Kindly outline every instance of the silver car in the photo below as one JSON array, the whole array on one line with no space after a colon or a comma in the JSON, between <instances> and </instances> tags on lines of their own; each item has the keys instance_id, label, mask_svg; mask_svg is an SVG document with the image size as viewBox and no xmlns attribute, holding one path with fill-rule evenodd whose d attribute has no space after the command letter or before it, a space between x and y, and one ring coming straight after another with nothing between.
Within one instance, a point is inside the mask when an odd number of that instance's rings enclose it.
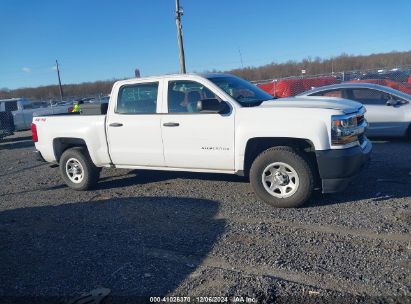
<instances>
[{"instance_id":1,"label":"silver car","mask_svg":"<svg viewBox=\"0 0 411 304\"><path fill-rule=\"evenodd\" d=\"M405 93L388 87L370 83L342 83L328 86L319 87L300 94L297 96L320 96L344 98L354 100L365 105L367 110L366 117L369 123L367 134L369 136L384 136L401 137L406 136L411 139L411 95Z\"/></svg>"}]
</instances>

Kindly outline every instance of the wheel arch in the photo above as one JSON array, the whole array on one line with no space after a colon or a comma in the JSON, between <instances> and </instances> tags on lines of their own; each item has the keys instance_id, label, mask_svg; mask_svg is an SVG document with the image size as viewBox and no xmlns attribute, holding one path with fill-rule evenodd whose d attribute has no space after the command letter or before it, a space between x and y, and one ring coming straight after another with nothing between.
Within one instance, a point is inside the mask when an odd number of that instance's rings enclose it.
<instances>
[{"instance_id":1,"label":"wheel arch","mask_svg":"<svg viewBox=\"0 0 411 304\"><path fill-rule=\"evenodd\" d=\"M308 139L300 138L286 138L257 137L253 138L250 138L247 142L244 155L244 175L248 176L251 166L256 157L264 151L270 148L278 146L287 146L292 148L299 152L303 152L306 156L315 170L315 177L319 177L317 161L315 153L315 147L312 141Z\"/></svg>"},{"instance_id":2,"label":"wheel arch","mask_svg":"<svg viewBox=\"0 0 411 304\"><path fill-rule=\"evenodd\" d=\"M76 147L82 147L86 149L88 153L88 150L87 145L84 139L78 138L55 138L53 141L53 149L55 158L58 164L59 162L61 157L64 152L68 149Z\"/></svg>"}]
</instances>

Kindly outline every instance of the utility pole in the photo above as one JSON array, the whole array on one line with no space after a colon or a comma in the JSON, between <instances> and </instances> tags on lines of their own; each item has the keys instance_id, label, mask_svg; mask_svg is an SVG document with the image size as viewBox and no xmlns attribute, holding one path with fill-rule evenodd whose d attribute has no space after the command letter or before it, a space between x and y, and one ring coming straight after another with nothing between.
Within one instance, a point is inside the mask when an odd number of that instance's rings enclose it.
<instances>
[{"instance_id":1,"label":"utility pole","mask_svg":"<svg viewBox=\"0 0 411 304\"><path fill-rule=\"evenodd\" d=\"M58 79L59 84L60 96L61 101L63 101L63 92L61 82L60 76L59 65L57 59L56 60L56 67Z\"/></svg>"},{"instance_id":2,"label":"utility pole","mask_svg":"<svg viewBox=\"0 0 411 304\"><path fill-rule=\"evenodd\" d=\"M242 55L240 48L238 48L238 50L240 57L241 65L244 70L243 60Z\"/></svg>"},{"instance_id":3,"label":"utility pole","mask_svg":"<svg viewBox=\"0 0 411 304\"><path fill-rule=\"evenodd\" d=\"M180 73L186 73L185 60L183 42L182 33L181 16L183 15L183 11L179 4L179 0L176 0L176 20L177 34L179 50L180 64Z\"/></svg>"}]
</instances>

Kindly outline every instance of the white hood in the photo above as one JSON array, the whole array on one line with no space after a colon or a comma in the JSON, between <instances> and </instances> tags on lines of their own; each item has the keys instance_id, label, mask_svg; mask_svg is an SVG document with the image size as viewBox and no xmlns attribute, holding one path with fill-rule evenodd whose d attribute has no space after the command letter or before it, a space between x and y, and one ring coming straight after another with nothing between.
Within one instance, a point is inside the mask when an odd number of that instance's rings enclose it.
<instances>
[{"instance_id":1,"label":"white hood","mask_svg":"<svg viewBox=\"0 0 411 304\"><path fill-rule=\"evenodd\" d=\"M304 108L319 108L339 110L346 114L354 113L358 111L362 106L360 103L353 101L345 99L332 97L304 96L297 96L299 97L282 98L273 100L269 100L262 103L259 107L271 107Z\"/></svg>"}]
</instances>

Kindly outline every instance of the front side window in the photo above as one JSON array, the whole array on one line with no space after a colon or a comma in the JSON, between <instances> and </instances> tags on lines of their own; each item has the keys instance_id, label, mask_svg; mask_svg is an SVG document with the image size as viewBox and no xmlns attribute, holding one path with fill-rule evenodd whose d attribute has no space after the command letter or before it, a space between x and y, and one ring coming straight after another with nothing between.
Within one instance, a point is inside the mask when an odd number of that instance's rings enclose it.
<instances>
[{"instance_id":1,"label":"front side window","mask_svg":"<svg viewBox=\"0 0 411 304\"><path fill-rule=\"evenodd\" d=\"M197 105L198 101L203 99L214 98L219 99L216 95L203 85L197 82L191 81L184 81L181 80L177 81L169 81L168 86L168 113L194 113L198 112Z\"/></svg>"},{"instance_id":2,"label":"front side window","mask_svg":"<svg viewBox=\"0 0 411 304\"><path fill-rule=\"evenodd\" d=\"M158 81L153 83L144 83L138 84L128 85L121 87L119 92L117 104L116 113L123 114L151 114L156 113L156 109L158 89Z\"/></svg>"},{"instance_id":3,"label":"front side window","mask_svg":"<svg viewBox=\"0 0 411 304\"><path fill-rule=\"evenodd\" d=\"M390 95L384 92L379 91L370 89L353 89L352 92L352 99L367 105L385 105L388 100L390 99Z\"/></svg>"},{"instance_id":4,"label":"front side window","mask_svg":"<svg viewBox=\"0 0 411 304\"><path fill-rule=\"evenodd\" d=\"M256 86L247 81L237 77L231 76L220 76L214 77L207 78L223 90L238 102L241 106L258 106L264 101L273 99L273 97Z\"/></svg>"}]
</instances>

